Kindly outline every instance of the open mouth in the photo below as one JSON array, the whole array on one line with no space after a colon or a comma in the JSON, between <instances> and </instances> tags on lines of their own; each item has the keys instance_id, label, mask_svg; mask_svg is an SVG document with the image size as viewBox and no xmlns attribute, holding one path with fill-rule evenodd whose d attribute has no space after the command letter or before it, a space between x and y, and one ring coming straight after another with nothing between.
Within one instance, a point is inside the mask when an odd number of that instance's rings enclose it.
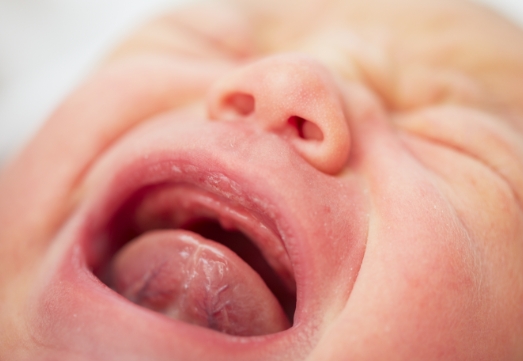
<instances>
[{"instance_id":1,"label":"open mouth","mask_svg":"<svg viewBox=\"0 0 523 361\"><path fill-rule=\"evenodd\" d=\"M130 195L112 214L92 248L97 256L88 258L88 266L101 281L133 303L171 318L236 336L254 336L275 333L287 329L292 325L296 304L296 285L293 269L282 238L272 220L260 212L239 203L232 198L209 191L187 182L164 182L142 187Z\"/></svg>"}]
</instances>

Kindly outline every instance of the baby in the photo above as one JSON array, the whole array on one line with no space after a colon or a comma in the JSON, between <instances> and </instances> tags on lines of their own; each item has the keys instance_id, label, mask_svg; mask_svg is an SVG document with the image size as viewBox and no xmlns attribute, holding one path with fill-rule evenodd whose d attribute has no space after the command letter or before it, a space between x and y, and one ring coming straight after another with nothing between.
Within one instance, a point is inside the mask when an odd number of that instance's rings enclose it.
<instances>
[{"instance_id":1,"label":"baby","mask_svg":"<svg viewBox=\"0 0 523 361\"><path fill-rule=\"evenodd\" d=\"M92 77L66 99L32 141L0 174L0 360L181 360L185 361L326 360L523 360L523 32L487 9L457 0L278 1L231 0L218 4L193 5L148 24L115 50Z\"/></svg>"}]
</instances>

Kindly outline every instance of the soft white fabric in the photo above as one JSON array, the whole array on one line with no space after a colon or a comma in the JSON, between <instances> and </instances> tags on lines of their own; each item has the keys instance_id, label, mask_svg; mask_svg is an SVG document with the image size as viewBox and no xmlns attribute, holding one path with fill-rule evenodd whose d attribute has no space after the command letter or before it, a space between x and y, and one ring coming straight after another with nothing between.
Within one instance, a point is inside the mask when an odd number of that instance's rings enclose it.
<instances>
[{"instance_id":1,"label":"soft white fabric","mask_svg":"<svg viewBox=\"0 0 523 361\"><path fill-rule=\"evenodd\" d=\"M65 94L71 90L85 75L103 54L132 28L146 19L168 7L172 7L192 0L0 0L0 163L31 135ZM496 7L523 25L523 2L519 0L477 0Z\"/></svg>"}]
</instances>

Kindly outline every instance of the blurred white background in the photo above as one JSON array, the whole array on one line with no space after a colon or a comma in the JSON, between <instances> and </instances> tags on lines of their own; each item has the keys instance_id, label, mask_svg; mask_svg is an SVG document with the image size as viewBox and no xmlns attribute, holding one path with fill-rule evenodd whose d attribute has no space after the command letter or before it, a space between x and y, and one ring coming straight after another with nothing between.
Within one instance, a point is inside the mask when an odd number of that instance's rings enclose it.
<instances>
[{"instance_id":1,"label":"blurred white background","mask_svg":"<svg viewBox=\"0 0 523 361\"><path fill-rule=\"evenodd\" d=\"M0 0L0 164L22 144L31 135L65 95L80 82L85 75L93 68L105 53L128 33L144 21L167 8L172 8L192 0Z\"/></svg>"},{"instance_id":2,"label":"blurred white background","mask_svg":"<svg viewBox=\"0 0 523 361\"><path fill-rule=\"evenodd\" d=\"M24 142L36 129L57 104L89 71L106 51L138 24L167 8L174 7L193 0L0 0L0 164ZM523 0L475 0L491 5L523 25Z\"/></svg>"}]
</instances>

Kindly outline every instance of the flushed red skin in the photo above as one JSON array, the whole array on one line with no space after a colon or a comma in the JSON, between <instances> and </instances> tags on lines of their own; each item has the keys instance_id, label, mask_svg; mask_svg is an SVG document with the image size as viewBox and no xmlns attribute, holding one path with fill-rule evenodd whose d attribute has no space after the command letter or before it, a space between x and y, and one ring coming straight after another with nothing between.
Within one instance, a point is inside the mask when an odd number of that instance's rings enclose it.
<instances>
[{"instance_id":1,"label":"flushed red skin","mask_svg":"<svg viewBox=\"0 0 523 361\"><path fill-rule=\"evenodd\" d=\"M329 62L320 62L310 54L285 54L275 57L208 64L158 56L130 57L105 68L69 98L25 151L7 168L0 179L0 238L2 301L11 312L0 312L1 335L0 356L16 360L130 360L134 359L177 360L520 360L523 354L523 280L521 135L506 112L493 113L475 104L425 103L399 112L366 82L344 77ZM97 238L108 218L127 196L144 185L175 180L188 183L255 210L282 237L295 273L298 293L296 321L290 330L262 337L237 338L178 322L135 306L105 286L87 269L98 258L95 245L104 246ZM237 113L230 119L230 92L250 93L258 103L251 114ZM292 114L314 123L324 136L303 139L287 115ZM281 75L268 80L259 78L268 73ZM183 107L187 98L200 101ZM244 87L253 82L264 87Z\"/></svg>"}]
</instances>

